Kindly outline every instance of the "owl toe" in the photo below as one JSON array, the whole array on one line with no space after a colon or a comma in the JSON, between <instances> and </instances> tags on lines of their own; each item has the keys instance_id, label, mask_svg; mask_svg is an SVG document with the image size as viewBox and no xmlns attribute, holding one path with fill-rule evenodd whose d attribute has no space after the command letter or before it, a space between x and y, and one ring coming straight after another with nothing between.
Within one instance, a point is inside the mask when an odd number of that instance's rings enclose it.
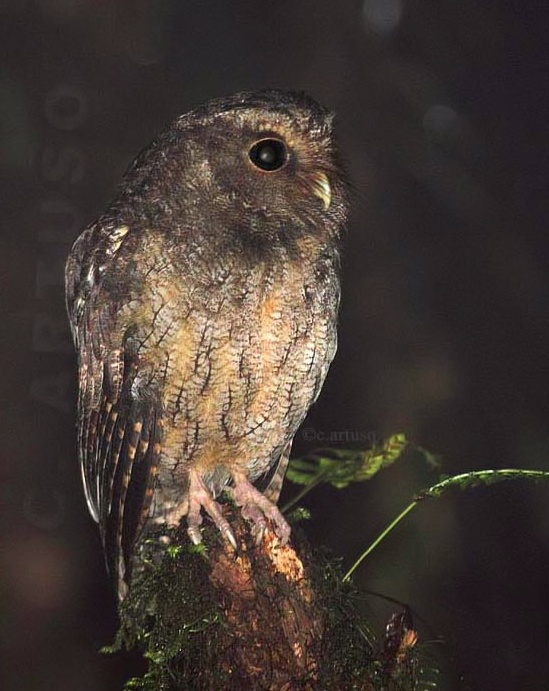
<instances>
[{"instance_id":1,"label":"owl toe","mask_svg":"<svg viewBox=\"0 0 549 691\"><path fill-rule=\"evenodd\" d=\"M253 486L244 473L233 472L234 487L232 491L234 501L237 505L242 507L242 514L244 518L252 523L252 530L257 542L260 542L267 527L267 518L271 521L275 533L283 544L287 543L291 531L290 527L278 507Z\"/></svg>"},{"instance_id":2,"label":"owl toe","mask_svg":"<svg viewBox=\"0 0 549 691\"><path fill-rule=\"evenodd\" d=\"M202 540L200 528L203 519L202 512L202 507L210 517L218 529L225 540L236 550L237 544L232 530L228 522L223 515L220 507L205 486L202 480L196 471L191 471L190 475L189 498L189 508L187 516L187 532L192 542L196 545L201 544Z\"/></svg>"}]
</instances>

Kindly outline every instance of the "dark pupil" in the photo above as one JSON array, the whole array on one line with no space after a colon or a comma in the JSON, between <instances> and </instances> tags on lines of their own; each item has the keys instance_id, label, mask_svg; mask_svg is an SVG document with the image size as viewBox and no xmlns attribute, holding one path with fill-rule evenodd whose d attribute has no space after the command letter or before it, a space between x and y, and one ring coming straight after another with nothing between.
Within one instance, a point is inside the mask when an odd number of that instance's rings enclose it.
<instances>
[{"instance_id":1,"label":"dark pupil","mask_svg":"<svg viewBox=\"0 0 549 691\"><path fill-rule=\"evenodd\" d=\"M266 171L271 171L276 170L283 166L286 160L286 152L284 144L280 141L272 139L267 139L259 142L252 147L249 154L251 161L259 168Z\"/></svg>"}]
</instances>

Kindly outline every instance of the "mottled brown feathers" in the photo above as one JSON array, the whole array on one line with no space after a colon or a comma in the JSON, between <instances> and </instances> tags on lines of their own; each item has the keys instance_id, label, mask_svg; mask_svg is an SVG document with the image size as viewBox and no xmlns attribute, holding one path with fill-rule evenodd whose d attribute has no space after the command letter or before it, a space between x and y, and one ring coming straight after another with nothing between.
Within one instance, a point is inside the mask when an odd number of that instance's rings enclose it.
<instances>
[{"instance_id":1,"label":"mottled brown feathers","mask_svg":"<svg viewBox=\"0 0 549 691\"><path fill-rule=\"evenodd\" d=\"M186 515L190 538L200 541L200 521L205 510L230 542L235 538L219 517L215 497L228 488L257 532L263 531L268 518L284 540L290 531L276 504L293 436L319 392L336 349L336 320L339 297L339 238L346 216L346 195L332 140L332 116L305 95L269 90L216 100L181 117L140 155L128 171L118 195L107 211L78 237L66 265L67 304L79 362L78 446L88 505L101 530L111 572L115 576L121 596L126 592L135 541L144 525L179 522ZM263 496L252 485L270 472L273 478Z\"/></svg>"}]
</instances>

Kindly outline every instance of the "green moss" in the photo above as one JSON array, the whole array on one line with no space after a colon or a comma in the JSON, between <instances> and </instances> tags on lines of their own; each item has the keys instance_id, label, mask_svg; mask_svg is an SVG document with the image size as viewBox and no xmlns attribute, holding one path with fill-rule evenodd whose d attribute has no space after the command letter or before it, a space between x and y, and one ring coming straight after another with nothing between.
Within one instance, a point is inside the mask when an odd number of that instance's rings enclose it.
<instances>
[{"instance_id":1,"label":"green moss","mask_svg":"<svg viewBox=\"0 0 549 691\"><path fill-rule=\"evenodd\" d=\"M239 644L230 638L214 588L209 581L210 570L206 549L187 546L180 536L173 534L151 536L141 545L138 569L129 595L120 607L121 626L111 650L139 646L149 664L149 670L143 678L134 678L126 683L126 690L153 691L229 691L248 687L249 679L240 678L237 667L227 667L226 660L231 657L230 647ZM414 649L407 653L405 664L390 672L381 660L380 653L382 646L357 617L355 604L356 592L351 584L343 583L340 563L322 550L311 555L308 545L298 529L294 529L294 540L307 572L316 601L322 615L324 631L314 655L321 666L308 679L296 679L290 690L326 691L332 689L376 691L418 690ZM205 542L218 539L215 531L205 529Z\"/></svg>"}]
</instances>

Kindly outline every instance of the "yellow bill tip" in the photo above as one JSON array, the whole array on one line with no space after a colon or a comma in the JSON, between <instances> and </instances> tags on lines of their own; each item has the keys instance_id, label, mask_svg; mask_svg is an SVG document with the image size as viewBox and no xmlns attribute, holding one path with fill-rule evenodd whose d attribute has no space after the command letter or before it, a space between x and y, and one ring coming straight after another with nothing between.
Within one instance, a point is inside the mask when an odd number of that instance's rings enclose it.
<instances>
[{"instance_id":1,"label":"yellow bill tip","mask_svg":"<svg viewBox=\"0 0 549 691\"><path fill-rule=\"evenodd\" d=\"M331 188L328 176L324 173L320 172L315 174L313 180L313 194L320 199L323 203L325 210L329 209L331 202Z\"/></svg>"}]
</instances>

